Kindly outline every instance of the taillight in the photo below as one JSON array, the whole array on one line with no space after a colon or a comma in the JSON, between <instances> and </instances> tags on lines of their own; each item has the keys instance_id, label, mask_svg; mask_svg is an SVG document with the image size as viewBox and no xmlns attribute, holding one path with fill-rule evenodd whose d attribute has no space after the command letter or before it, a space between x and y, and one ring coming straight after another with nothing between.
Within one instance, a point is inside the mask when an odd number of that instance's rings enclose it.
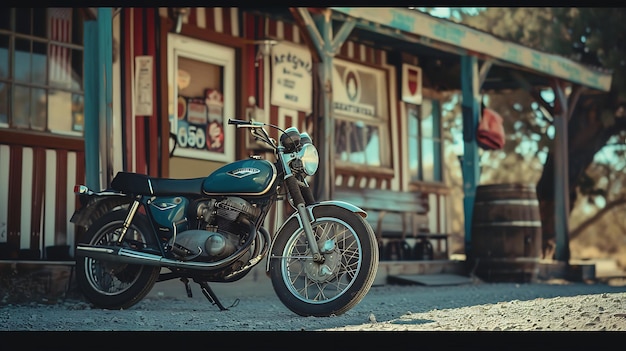
<instances>
[{"instance_id":1,"label":"taillight","mask_svg":"<svg viewBox=\"0 0 626 351\"><path fill-rule=\"evenodd\" d=\"M83 194L88 192L88 187L84 185L75 185L74 188L74 193L77 194Z\"/></svg>"}]
</instances>

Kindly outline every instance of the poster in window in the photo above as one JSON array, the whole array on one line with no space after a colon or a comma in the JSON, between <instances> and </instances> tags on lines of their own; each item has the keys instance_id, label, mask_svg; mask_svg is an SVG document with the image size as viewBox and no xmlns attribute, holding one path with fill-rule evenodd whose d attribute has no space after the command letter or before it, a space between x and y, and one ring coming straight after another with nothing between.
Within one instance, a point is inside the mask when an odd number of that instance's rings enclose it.
<instances>
[{"instance_id":1,"label":"poster in window","mask_svg":"<svg viewBox=\"0 0 626 351\"><path fill-rule=\"evenodd\" d=\"M214 89L207 89L205 93L205 103L208 109L207 134L207 149L210 151L223 153L224 149L224 127L223 104L223 97L221 93Z\"/></svg>"}]
</instances>

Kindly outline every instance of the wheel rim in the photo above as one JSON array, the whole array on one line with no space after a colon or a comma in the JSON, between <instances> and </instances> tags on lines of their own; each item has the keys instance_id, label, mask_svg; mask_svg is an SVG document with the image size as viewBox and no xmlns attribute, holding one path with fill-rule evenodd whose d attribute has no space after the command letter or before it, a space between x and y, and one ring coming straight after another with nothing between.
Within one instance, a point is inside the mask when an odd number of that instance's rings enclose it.
<instances>
[{"instance_id":1,"label":"wheel rim","mask_svg":"<svg viewBox=\"0 0 626 351\"><path fill-rule=\"evenodd\" d=\"M352 286L362 265L362 248L360 240L352 228L344 222L336 218L318 218L314 224L313 231L318 244L326 261L323 265L313 262L304 231L301 229L289 239L282 254L283 258L280 267L284 283L292 294L297 298L310 304L316 304L327 303L340 297Z\"/></svg>"},{"instance_id":2,"label":"wheel rim","mask_svg":"<svg viewBox=\"0 0 626 351\"><path fill-rule=\"evenodd\" d=\"M126 291L133 286L140 276L145 266L102 261L87 257L86 256L84 262L87 281L93 289L104 295L118 295ZM115 245L122 229L120 223L112 224L102 229L98 235L92 240L91 244L96 245ZM127 232L125 238L131 238L135 241L145 243L145 239L141 233L133 227L130 227Z\"/></svg>"}]
</instances>

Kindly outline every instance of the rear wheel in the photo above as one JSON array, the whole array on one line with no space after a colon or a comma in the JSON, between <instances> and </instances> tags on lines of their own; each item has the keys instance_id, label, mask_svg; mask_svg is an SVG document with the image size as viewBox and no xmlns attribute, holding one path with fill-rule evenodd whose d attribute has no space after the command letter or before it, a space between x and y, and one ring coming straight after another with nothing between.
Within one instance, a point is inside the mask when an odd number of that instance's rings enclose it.
<instances>
[{"instance_id":1,"label":"rear wheel","mask_svg":"<svg viewBox=\"0 0 626 351\"><path fill-rule=\"evenodd\" d=\"M126 309L134 305L146 296L155 284L160 272L160 267L120 263L109 261L102 261L87 257L77 257L76 262L76 273L77 285L86 298L97 307L108 309ZM94 222L85 233L84 242L91 245L106 245L117 246L117 241L122 230L127 211L123 210L117 210L103 216ZM131 225L125 235L123 245L130 248L142 248L156 245L148 221L144 215L136 214Z\"/></svg>"},{"instance_id":2,"label":"rear wheel","mask_svg":"<svg viewBox=\"0 0 626 351\"><path fill-rule=\"evenodd\" d=\"M324 263L313 262L305 233L297 221L293 220L286 224L278 234L270 256L270 276L275 291L285 306L298 315L319 317L343 314L360 302L370 289L376 276L379 260L378 246L372 228L361 216L341 207L330 205L320 205L313 210L316 218L312 225L318 248L324 257Z\"/></svg>"}]
</instances>

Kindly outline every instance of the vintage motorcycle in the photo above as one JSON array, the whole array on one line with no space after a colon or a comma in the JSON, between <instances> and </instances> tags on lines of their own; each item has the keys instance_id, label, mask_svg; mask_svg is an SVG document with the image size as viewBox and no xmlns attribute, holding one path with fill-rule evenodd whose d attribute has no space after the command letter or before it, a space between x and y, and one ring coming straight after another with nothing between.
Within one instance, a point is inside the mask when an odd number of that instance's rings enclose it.
<instances>
[{"instance_id":1,"label":"vintage motorcycle","mask_svg":"<svg viewBox=\"0 0 626 351\"><path fill-rule=\"evenodd\" d=\"M248 128L256 140L266 143L274 151L275 163L256 156L226 164L205 177L189 179L154 178L146 175L119 171L105 191L94 191L83 185L76 185L74 191L79 197L81 206L73 215L70 221L86 229L75 249L77 285L86 298L99 309L127 309L145 297L157 282L179 278L185 285L187 295L191 298L190 279L199 284L205 297L221 310L227 310L209 286L207 282L235 282L250 272L253 267L266 258L266 269L276 294L287 308L301 316L330 316L345 313L361 301L373 284L379 261L378 245L373 230L366 220L366 212L354 205L341 201L316 201L306 179L318 170L319 155L309 135L293 127L283 130L275 125L229 118L228 123L239 128ZM272 206L286 199L294 210L273 236L262 226ZM277 128L281 134L278 143L263 127Z\"/></svg>"}]
</instances>

